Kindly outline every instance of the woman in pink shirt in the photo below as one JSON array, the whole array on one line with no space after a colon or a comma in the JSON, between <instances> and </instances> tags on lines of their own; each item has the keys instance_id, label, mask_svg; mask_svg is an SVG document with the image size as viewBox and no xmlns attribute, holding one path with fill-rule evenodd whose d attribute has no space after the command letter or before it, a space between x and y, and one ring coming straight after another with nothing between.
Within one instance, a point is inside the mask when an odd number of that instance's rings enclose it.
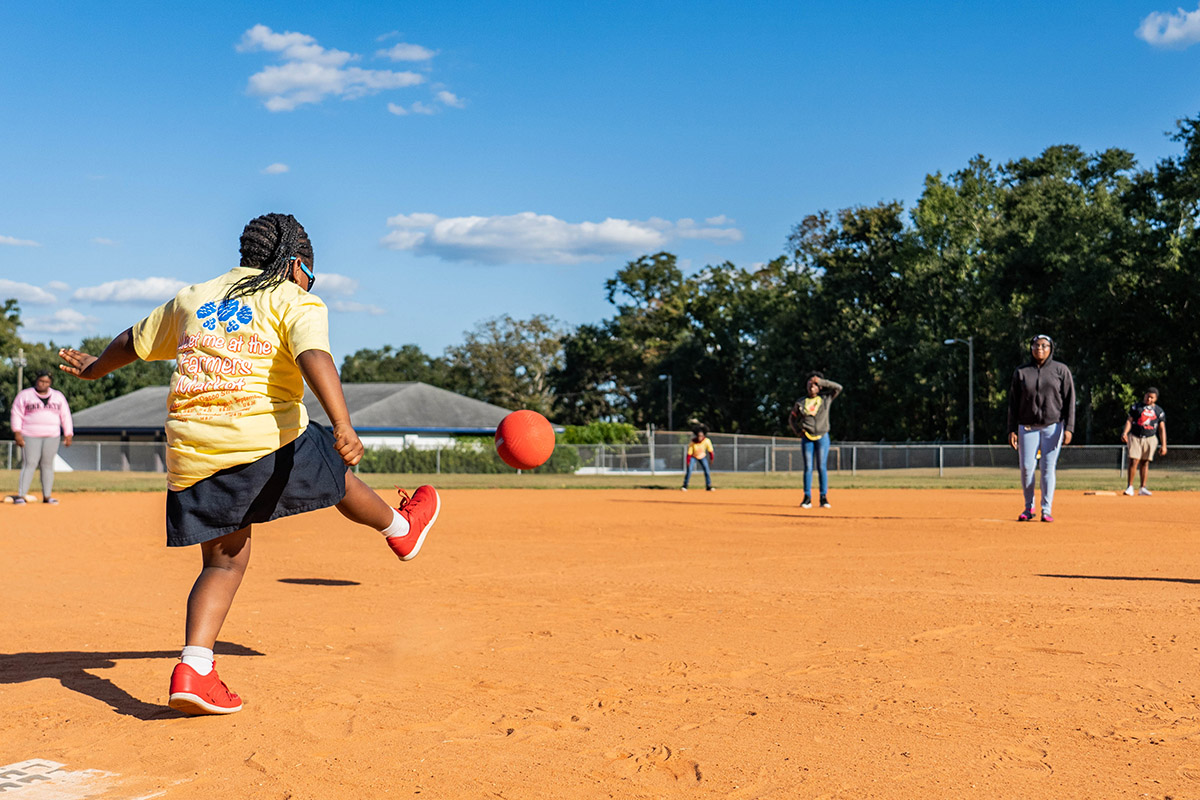
<instances>
[{"instance_id":1,"label":"woman in pink shirt","mask_svg":"<svg viewBox=\"0 0 1200 800\"><path fill-rule=\"evenodd\" d=\"M19 480L19 492L13 503L25 503L35 469L40 468L43 503L57 504L57 500L52 497L55 459L61 435L65 445L70 447L73 437L72 418L67 400L61 392L51 388L52 380L49 372L41 371L37 375L33 386L18 393L11 407L11 426L16 444L23 449L22 464Z\"/></svg>"}]
</instances>

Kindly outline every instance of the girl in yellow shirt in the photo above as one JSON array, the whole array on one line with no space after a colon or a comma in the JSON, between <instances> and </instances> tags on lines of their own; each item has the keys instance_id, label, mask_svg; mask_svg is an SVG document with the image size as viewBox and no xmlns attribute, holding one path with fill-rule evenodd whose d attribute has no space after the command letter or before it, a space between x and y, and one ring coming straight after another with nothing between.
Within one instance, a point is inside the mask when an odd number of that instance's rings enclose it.
<instances>
[{"instance_id":1,"label":"girl in yellow shirt","mask_svg":"<svg viewBox=\"0 0 1200 800\"><path fill-rule=\"evenodd\" d=\"M92 381L137 360L174 360L166 428L168 447L167 546L200 545L203 566L188 597L184 649L171 677L169 705L188 714L228 714L242 709L241 699L215 673L212 650L249 561L252 524L334 505L348 519L382 532L400 560L414 558L439 514L441 500L433 486L421 486L395 510L348 469L361 460L364 448L353 428L328 342L327 308L311 291L315 282L313 249L304 229L291 215L271 214L253 219L241 233L241 265L215 279L183 289L171 300L116 337L99 357L71 349L59 350L63 371ZM307 382L332 422L332 432L310 423L302 399Z\"/></svg>"},{"instance_id":2,"label":"girl in yellow shirt","mask_svg":"<svg viewBox=\"0 0 1200 800\"><path fill-rule=\"evenodd\" d=\"M710 464L715 458L714 448L703 427L698 427L693 430L693 437L687 447L685 460L686 464L685 474L681 491L687 491L689 481L693 468L693 462L698 463L704 472L707 491L713 491L710 468Z\"/></svg>"}]
</instances>

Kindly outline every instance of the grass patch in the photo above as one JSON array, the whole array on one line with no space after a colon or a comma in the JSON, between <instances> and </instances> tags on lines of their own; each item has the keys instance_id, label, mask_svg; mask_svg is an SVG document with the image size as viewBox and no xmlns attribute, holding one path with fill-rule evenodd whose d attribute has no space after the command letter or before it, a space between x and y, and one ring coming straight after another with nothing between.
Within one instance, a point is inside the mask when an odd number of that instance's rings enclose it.
<instances>
[{"instance_id":1,"label":"grass patch","mask_svg":"<svg viewBox=\"0 0 1200 800\"><path fill-rule=\"evenodd\" d=\"M677 490L682 481L682 473L593 475L510 473L494 474L359 474L360 478L374 489L388 490L398 486L411 490L424 482L446 489L561 489L648 489ZM936 469L865 471L853 476L847 471L830 473L830 492L852 488L971 489L1018 490L1019 477L1016 468L964 468L949 470L939 477ZM55 493L82 491L165 491L165 477L162 473L74 471L56 474ZM801 489L803 473L713 473L713 481L718 490L751 489ZM1056 488L1066 491L1108 490L1118 491L1124 488L1124 475L1115 469L1059 469ZM1200 491L1200 472L1152 470L1150 485L1154 491ZM0 481L14 494L18 481L17 470L0 470ZM694 474L691 484L692 491L703 490L703 475ZM36 475L31 493L41 492Z\"/></svg>"}]
</instances>

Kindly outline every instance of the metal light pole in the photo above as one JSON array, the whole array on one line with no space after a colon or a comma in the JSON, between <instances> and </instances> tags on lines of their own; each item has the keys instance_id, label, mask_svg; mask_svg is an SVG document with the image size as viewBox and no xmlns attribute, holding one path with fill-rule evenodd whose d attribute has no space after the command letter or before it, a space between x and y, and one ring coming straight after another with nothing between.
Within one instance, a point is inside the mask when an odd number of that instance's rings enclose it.
<instances>
[{"instance_id":1,"label":"metal light pole","mask_svg":"<svg viewBox=\"0 0 1200 800\"><path fill-rule=\"evenodd\" d=\"M966 340L955 338L945 339L943 345L952 345L958 343L966 344L968 348L968 434L969 444L975 445L974 408L974 392L973 388L974 362L973 336L968 336Z\"/></svg>"},{"instance_id":2,"label":"metal light pole","mask_svg":"<svg viewBox=\"0 0 1200 800\"><path fill-rule=\"evenodd\" d=\"M23 388L23 370L27 363L24 353L23 348L18 348L18 352L14 362L17 368L17 380L16 389L18 394Z\"/></svg>"},{"instance_id":3,"label":"metal light pole","mask_svg":"<svg viewBox=\"0 0 1200 800\"><path fill-rule=\"evenodd\" d=\"M672 376L668 374L658 375L659 379L664 379L667 381L668 403L668 423L667 427L669 431L674 431L673 420L673 380Z\"/></svg>"}]
</instances>

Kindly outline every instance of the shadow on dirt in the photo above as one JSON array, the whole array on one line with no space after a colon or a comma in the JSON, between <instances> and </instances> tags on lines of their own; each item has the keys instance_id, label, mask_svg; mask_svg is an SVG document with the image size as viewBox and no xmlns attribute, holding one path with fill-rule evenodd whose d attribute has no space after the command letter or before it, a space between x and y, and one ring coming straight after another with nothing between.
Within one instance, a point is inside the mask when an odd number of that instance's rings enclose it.
<instances>
[{"instance_id":1,"label":"shadow on dirt","mask_svg":"<svg viewBox=\"0 0 1200 800\"><path fill-rule=\"evenodd\" d=\"M1200 579L1158 577L1148 576L1144 577L1134 576L1085 575L1061 574L1038 574L1037 577L1042 577L1064 579L1113 581L1137 581L1160 582L1178 583L1195 585L1200 584Z\"/></svg>"},{"instance_id":2,"label":"shadow on dirt","mask_svg":"<svg viewBox=\"0 0 1200 800\"><path fill-rule=\"evenodd\" d=\"M298 585L319 586L356 586L361 585L360 582L349 580L317 578L284 578L277 581L281 583Z\"/></svg>"},{"instance_id":3,"label":"shadow on dirt","mask_svg":"<svg viewBox=\"0 0 1200 800\"><path fill-rule=\"evenodd\" d=\"M185 716L164 705L147 703L134 697L108 679L94 675L90 671L115 667L117 661L135 659L179 659L179 650L158 651L71 651L0 654L0 684L12 684L47 678L57 680L66 688L94 698L111 706L116 713L144 720ZM213 651L219 656L263 656L261 652L241 645L219 641ZM166 680L169 673L164 673L162 689L166 689Z\"/></svg>"}]
</instances>

